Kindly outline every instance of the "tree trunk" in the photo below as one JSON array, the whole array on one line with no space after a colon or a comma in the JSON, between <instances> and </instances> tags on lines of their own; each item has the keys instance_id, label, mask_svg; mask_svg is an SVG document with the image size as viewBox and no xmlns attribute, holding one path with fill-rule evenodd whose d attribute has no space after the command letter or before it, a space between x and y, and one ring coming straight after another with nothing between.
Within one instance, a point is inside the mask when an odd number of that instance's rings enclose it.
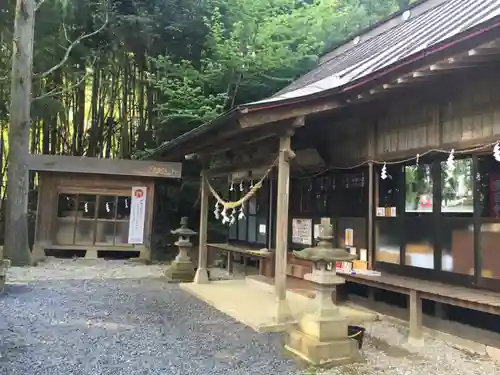
<instances>
[{"instance_id":1,"label":"tree trunk","mask_svg":"<svg viewBox=\"0 0 500 375\"><path fill-rule=\"evenodd\" d=\"M49 154L50 152L50 133L49 124L47 120L43 118L42 130L43 134L42 145L42 154Z\"/></svg>"},{"instance_id":2,"label":"tree trunk","mask_svg":"<svg viewBox=\"0 0 500 375\"><path fill-rule=\"evenodd\" d=\"M89 141L87 153L87 156L93 157L97 156L98 132L98 107L99 87L100 83L99 74L99 67L96 65L94 68L90 109L91 109L91 125L89 137Z\"/></svg>"},{"instance_id":3,"label":"tree trunk","mask_svg":"<svg viewBox=\"0 0 500 375\"><path fill-rule=\"evenodd\" d=\"M125 55L124 60L124 68L122 86L122 101L121 114L120 147L120 157L124 159L129 159L130 153L129 141L130 142L129 136L128 109L128 92L129 86L128 82L129 78L129 63L127 58Z\"/></svg>"},{"instance_id":4,"label":"tree trunk","mask_svg":"<svg viewBox=\"0 0 500 375\"><path fill-rule=\"evenodd\" d=\"M63 143L59 136L62 129L62 123L59 127L58 120L58 114L56 113L50 117L50 127L51 131L50 140L50 154L55 155L59 153L60 149L60 143ZM57 90L63 87L63 82L61 70L57 70L53 75L53 79L54 89ZM63 98L59 95L54 98L61 99Z\"/></svg>"},{"instance_id":5,"label":"tree trunk","mask_svg":"<svg viewBox=\"0 0 500 375\"><path fill-rule=\"evenodd\" d=\"M144 115L145 90L145 83L144 85L145 78L144 71L142 70L140 72L139 87L139 91L138 114L138 124L136 150L143 150L146 145L146 119Z\"/></svg>"},{"instance_id":6,"label":"tree trunk","mask_svg":"<svg viewBox=\"0 0 500 375\"><path fill-rule=\"evenodd\" d=\"M76 133L76 151L75 155L80 156L84 155L84 140L85 118L85 92L86 82L84 82L77 88L76 101L76 117L75 119L77 132Z\"/></svg>"},{"instance_id":7,"label":"tree trunk","mask_svg":"<svg viewBox=\"0 0 500 375\"><path fill-rule=\"evenodd\" d=\"M9 147L7 185L6 220L4 250L4 257L11 259L13 266L23 266L31 264L31 255L28 242L27 216L28 212L28 174L27 158L29 150L30 115L33 57L34 27L34 16L35 0L17 0L16 5L14 29L11 84L11 115L9 129Z\"/></svg>"}]
</instances>

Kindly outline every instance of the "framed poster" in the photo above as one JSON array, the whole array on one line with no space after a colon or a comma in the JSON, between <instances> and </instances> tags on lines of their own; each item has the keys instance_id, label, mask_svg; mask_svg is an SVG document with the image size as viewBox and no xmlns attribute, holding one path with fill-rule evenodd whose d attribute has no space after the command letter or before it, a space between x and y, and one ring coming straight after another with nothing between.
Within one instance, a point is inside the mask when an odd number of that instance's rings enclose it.
<instances>
[{"instance_id":1,"label":"framed poster","mask_svg":"<svg viewBox=\"0 0 500 375\"><path fill-rule=\"evenodd\" d=\"M303 219L293 218L292 221L292 243L296 244L307 245L312 245L312 229L313 231L312 219Z\"/></svg>"},{"instance_id":2,"label":"framed poster","mask_svg":"<svg viewBox=\"0 0 500 375\"><path fill-rule=\"evenodd\" d=\"M144 235L145 213L146 208L147 188L143 186L139 187L132 187L130 210L129 232L128 239L128 244L143 244L144 240Z\"/></svg>"}]
</instances>

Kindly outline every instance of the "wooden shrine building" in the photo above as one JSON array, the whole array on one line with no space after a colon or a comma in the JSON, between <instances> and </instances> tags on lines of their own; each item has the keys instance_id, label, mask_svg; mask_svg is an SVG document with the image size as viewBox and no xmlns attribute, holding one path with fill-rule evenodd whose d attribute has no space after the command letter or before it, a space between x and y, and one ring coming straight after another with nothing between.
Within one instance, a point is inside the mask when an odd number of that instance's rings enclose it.
<instances>
[{"instance_id":1,"label":"wooden shrine building","mask_svg":"<svg viewBox=\"0 0 500 375\"><path fill-rule=\"evenodd\" d=\"M179 160L188 154L195 154L205 167L203 174L214 187L217 178L224 178L226 187L217 193L232 202L242 197L238 189L229 190L243 180L246 187L275 162L276 166L246 208L246 218L228 227L228 246L251 249L268 248L272 251L262 262L275 262L271 267L261 267L261 273L274 278L278 297L284 299L286 275L301 278L311 265L298 262L289 255L291 249L314 245L314 227L323 216L335 223L337 247L344 247L346 228L352 234L355 248L367 249L370 268L381 271L380 277L347 276L348 281L411 296L409 302L412 336L421 336L422 299L445 305L459 306L500 315L500 289L500 147L500 22L500 0L477 1L429 0L421 1L366 30L322 57L319 66L270 98L240 106L158 148L153 157L164 160ZM204 181L200 235L199 274L207 267L206 223L215 203ZM205 275L195 281L207 281Z\"/></svg>"},{"instance_id":2,"label":"wooden shrine building","mask_svg":"<svg viewBox=\"0 0 500 375\"><path fill-rule=\"evenodd\" d=\"M53 155L30 155L28 162L29 170L39 173L38 203L33 254L36 259L45 257L45 250L86 250L86 258L96 258L99 251L136 251L142 260L150 260L150 239L152 226L155 183L158 179L181 179L182 163L170 163L130 160L113 160L84 157Z\"/></svg>"}]
</instances>

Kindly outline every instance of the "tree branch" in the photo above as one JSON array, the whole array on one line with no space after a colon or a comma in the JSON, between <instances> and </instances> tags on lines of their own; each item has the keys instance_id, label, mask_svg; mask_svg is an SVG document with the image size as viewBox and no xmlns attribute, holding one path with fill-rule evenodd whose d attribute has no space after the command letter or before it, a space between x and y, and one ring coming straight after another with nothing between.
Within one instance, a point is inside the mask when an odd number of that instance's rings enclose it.
<instances>
[{"instance_id":1,"label":"tree branch","mask_svg":"<svg viewBox=\"0 0 500 375\"><path fill-rule=\"evenodd\" d=\"M46 98L55 96L60 95L73 89L80 86L91 73L91 70L89 69L78 82L73 85L70 86L59 90L57 88L50 91L46 93L32 99L32 101L40 100ZM90 66L93 67L97 59L96 57Z\"/></svg>"},{"instance_id":2,"label":"tree branch","mask_svg":"<svg viewBox=\"0 0 500 375\"><path fill-rule=\"evenodd\" d=\"M45 1L46 0L39 0L35 7L35 12L38 10Z\"/></svg>"},{"instance_id":3,"label":"tree branch","mask_svg":"<svg viewBox=\"0 0 500 375\"><path fill-rule=\"evenodd\" d=\"M106 26L109 20L108 12L106 13L106 17L105 21L101 27L91 33L87 34L83 34L72 42L68 47L65 52L64 56L60 62L48 70L42 73L35 74L36 77L41 78L45 77L51 74L65 64L69 57L74 47L84 40L94 36L100 33Z\"/></svg>"},{"instance_id":4,"label":"tree branch","mask_svg":"<svg viewBox=\"0 0 500 375\"><path fill-rule=\"evenodd\" d=\"M268 75L264 73L260 72L259 75L267 79L280 82L293 82L294 80L294 78L288 78L276 77Z\"/></svg>"}]
</instances>

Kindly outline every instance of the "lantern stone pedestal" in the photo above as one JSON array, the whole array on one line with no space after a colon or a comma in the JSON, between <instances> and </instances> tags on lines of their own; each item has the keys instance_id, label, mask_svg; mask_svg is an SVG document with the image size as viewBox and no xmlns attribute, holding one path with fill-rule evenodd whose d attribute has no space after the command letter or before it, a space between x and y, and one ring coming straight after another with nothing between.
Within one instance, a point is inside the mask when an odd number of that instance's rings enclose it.
<instances>
[{"instance_id":1,"label":"lantern stone pedestal","mask_svg":"<svg viewBox=\"0 0 500 375\"><path fill-rule=\"evenodd\" d=\"M187 217L183 217L181 220L181 227L175 230L170 233L179 235L179 240L174 244L179 248L179 252L175 259L166 270L165 274L167 281L172 283L187 282L192 282L194 278L195 272L194 266L189 254L193 246L193 245L190 241L190 236L198 234L187 227Z\"/></svg>"},{"instance_id":2,"label":"lantern stone pedestal","mask_svg":"<svg viewBox=\"0 0 500 375\"><path fill-rule=\"evenodd\" d=\"M8 269L10 266L10 260L6 259L1 259L0 257L0 292L1 294L4 290L7 277L7 273Z\"/></svg>"},{"instance_id":3,"label":"lantern stone pedestal","mask_svg":"<svg viewBox=\"0 0 500 375\"><path fill-rule=\"evenodd\" d=\"M361 356L356 340L348 338L348 321L340 315L338 308L333 302L331 296L337 285L344 283L344 279L336 275L334 266L332 271L327 270L326 265L331 262L352 260L353 256L342 249L333 249L331 244L332 236L332 228L330 224L322 222L320 229L320 241L317 247L305 249L294 253L295 257L312 260L315 264L315 268L311 274L304 275L306 279L316 284L315 312L304 315L300 320L297 328L288 333L286 341L285 349L312 365L328 367L361 361Z\"/></svg>"}]
</instances>

